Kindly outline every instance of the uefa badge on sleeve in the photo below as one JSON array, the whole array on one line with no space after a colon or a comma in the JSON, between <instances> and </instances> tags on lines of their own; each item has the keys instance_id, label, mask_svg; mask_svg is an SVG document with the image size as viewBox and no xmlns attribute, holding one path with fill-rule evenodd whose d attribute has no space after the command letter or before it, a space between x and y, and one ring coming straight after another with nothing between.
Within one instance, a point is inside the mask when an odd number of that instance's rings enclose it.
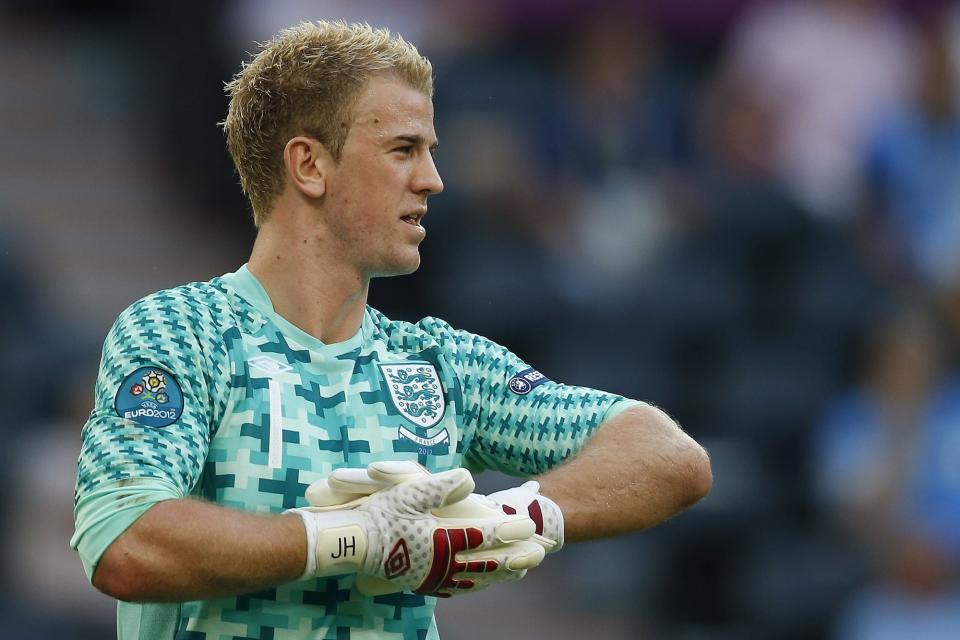
<instances>
[{"instance_id":1,"label":"uefa badge on sleeve","mask_svg":"<svg viewBox=\"0 0 960 640\"><path fill-rule=\"evenodd\" d=\"M532 368L528 368L514 376L508 381L508 387L515 395L527 395L536 387L550 380L546 376Z\"/></svg>"},{"instance_id":2,"label":"uefa badge on sleeve","mask_svg":"<svg viewBox=\"0 0 960 640\"><path fill-rule=\"evenodd\" d=\"M172 374L158 367L142 367L127 376L120 385L115 400L115 410L119 416L149 427L165 427L179 419L184 407L183 395L178 382Z\"/></svg>"}]
</instances>

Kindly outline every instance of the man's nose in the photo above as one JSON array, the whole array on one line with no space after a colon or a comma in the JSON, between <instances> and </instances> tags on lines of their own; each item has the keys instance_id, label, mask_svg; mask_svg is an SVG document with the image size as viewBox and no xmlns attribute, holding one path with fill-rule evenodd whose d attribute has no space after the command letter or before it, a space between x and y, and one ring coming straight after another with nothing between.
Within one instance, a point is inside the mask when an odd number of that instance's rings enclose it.
<instances>
[{"instance_id":1,"label":"man's nose","mask_svg":"<svg viewBox=\"0 0 960 640\"><path fill-rule=\"evenodd\" d=\"M441 179L432 154L427 153L423 155L423 160L419 165L413 187L415 191L419 193L434 194L442 192L444 187L442 179Z\"/></svg>"}]
</instances>

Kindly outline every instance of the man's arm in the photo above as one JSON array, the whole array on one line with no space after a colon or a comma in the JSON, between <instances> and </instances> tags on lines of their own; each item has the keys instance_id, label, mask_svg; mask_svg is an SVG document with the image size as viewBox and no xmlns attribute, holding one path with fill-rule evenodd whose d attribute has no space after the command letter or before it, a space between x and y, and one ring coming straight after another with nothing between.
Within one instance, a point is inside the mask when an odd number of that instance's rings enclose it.
<instances>
[{"instance_id":1,"label":"man's arm","mask_svg":"<svg viewBox=\"0 0 960 640\"><path fill-rule=\"evenodd\" d=\"M560 466L537 478L541 485L541 493L555 501L563 512L567 542L617 535L652 526L676 514L704 497L712 487L712 474L707 452L662 411L649 405L641 404L625 410L602 424L580 453Z\"/></svg>"},{"instance_id":2,"label":"man's arm","mask_svg":"<svg viewBox=\"0 0 960 640\"><path fill-rule=\"evenodd\" d=\"M246 593L303 578L360 573L393 583L397 590L409 589L418 594L445 597L485 587L495 582L518 579L543 559L543 547L530 540L537 525L525 515L509 515L483 504L463 505L476 485L466 469L456 469L412 478L396 473L396 462L375 462L367 471L390 486L353 509L299 509L291 516L256 516L192 500L167 500L154 505L109 546L93 576L94 585L116 597L129 600L180 601ZM390 558L401 547L407 567L397 570ZM433 514L458 506L462 507L450 517ZM483 574L457 576L464 571Z\"/></svg>"},{"instance_id":3,"label":"man's arm","mask_svg":"<svg viewBox=\"0 0 960 640\"><path fill-rule=\"evenodd\" d=\"M306 564L307 540L301 517L294 515L256 515L192 499L176 499L160 502L149 509L109 546L100 559L93 577L94 587L118 599L128 601L175 602L218 597L253 592L300 578Z\"/></svg>"}]
</instances>

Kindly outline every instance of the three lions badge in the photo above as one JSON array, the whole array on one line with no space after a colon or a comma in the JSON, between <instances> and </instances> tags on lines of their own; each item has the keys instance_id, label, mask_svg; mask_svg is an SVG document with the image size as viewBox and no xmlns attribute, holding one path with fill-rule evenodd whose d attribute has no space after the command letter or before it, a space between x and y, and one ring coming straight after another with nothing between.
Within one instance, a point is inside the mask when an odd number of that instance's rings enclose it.
<instances>
[{"instance_id":1,"label":"three lions badge","mask_svg":"<svg viewBox=\"0 0 960 640\"><path fill-rule=\"evenodd\" d=\"M399 437L411 441L422 447L430 448L449 442L449 433L445 427L435 428L444 417L446 402L437 370L432 364L425 362L406 362L391 364L378 364L387 384L391 401L397 410L403 417L414 425L414 431L402 425L399 428Z\"/></svg>"}]
</instances>

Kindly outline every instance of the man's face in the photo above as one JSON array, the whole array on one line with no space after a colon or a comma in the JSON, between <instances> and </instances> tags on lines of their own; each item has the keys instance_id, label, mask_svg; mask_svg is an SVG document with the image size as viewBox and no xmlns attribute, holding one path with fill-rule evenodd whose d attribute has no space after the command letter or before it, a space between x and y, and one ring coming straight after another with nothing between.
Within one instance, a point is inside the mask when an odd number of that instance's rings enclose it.
<instances>
[{"instance_id":1,"label":"man's face","mask_svg":"<svg viewBox=\"0 0 960 640\"><path fill-rule=\"evenodd\" d=\"M426 235L421 220L427 209L427 197L444 189L432 156L437 143L433 122L433 107L430 98L392 76L370 79L354 109L354 119L342 150L340 161L327 177L327 225L344 259L355 266L362 276L369 277L411 273L418 268L420 261L418 246Z\"/></svg>"}]
</instances>

